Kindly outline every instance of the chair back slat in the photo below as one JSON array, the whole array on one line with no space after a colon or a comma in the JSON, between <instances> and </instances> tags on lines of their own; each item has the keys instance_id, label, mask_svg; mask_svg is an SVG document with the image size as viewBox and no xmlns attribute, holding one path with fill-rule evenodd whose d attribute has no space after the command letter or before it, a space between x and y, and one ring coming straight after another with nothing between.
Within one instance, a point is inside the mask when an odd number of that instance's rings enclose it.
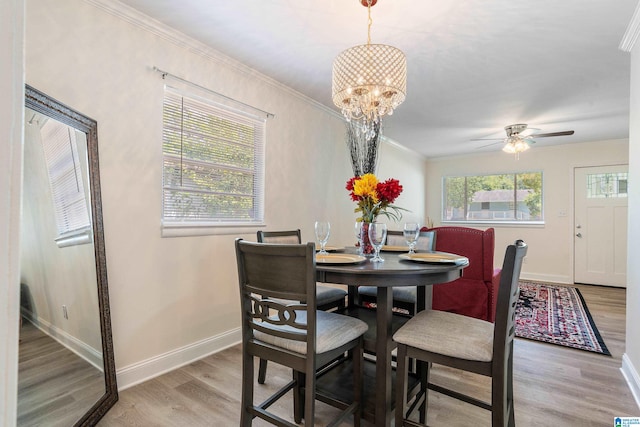
<instances>
[{"instance_id":1,"label":"chair back slat","mask_svg":"<svg viewBox=\"0 0 640 427\"><path fill-rule=\"evenodd\" d=\"M297 244L301 243L301 233L299 228L295 230L275 231L263 231L261 230L257 232L257 241L263 243L286 244Z\"/></svg>"},{"instance_id":2,"label":"chair back slat","mask_svg":"<svg viewBox=\"0 0 640 427\"><path fill-rule=\"evenodd\" d=\"M301 329L306 329L306 315L300 323L298 320L298 312L306 311L308 305L304 304L289 304L285 305L277 301L266 298L260 298L252 294L250 297L252 303L251 310L252 318L278 326L288 326Z\"/></svg>"},{"instance_id":3,"label":"chair back slat","mask_svg":"<svg viewBox=\"0 0 640 427\"><path fill-rule=\"evenodd\" d=\"M266 298L278 298L299 301L309 304L307 292L307 279L310 273L305 260L307 245L286 245L265 243L261 244L256 243L252 246L246 246L249 242L242 242L246 249L243 253L244 263L244 283L251 292L259 294ZM314 252L314 244L310 242L311 262L315 263L313 256ZM266 246L269 250L263 250Z\"/></svg>"},{"instance_id":4,"label":"chair back slat","mask_svg":"<svg viewBox=\"0 0 640 427\"><path fill-rule=\"evenodd\" d=\"M308 328L306 312L307 308L307 304L298 304L284 305L270 299L258 298L252 295L251 313L248 314L251 319L248 325L251 331L259 331L264 333L282 338L298 341L307 341Z\"/></svg>"},{"instance_id":5,"label":"chair back slat","mask_svg":"<svg viewBox=\"0 0 640 427\"><path fill-rule=\"evenodd\" d=\"M416 244L415 249L421 251L434 251L435 249L436 235L435 231L421 231L418 240ZM402 231L392 230L388 230L386 244L393 246L406 246L407 244Z\"/></svg>"}]
</instances>

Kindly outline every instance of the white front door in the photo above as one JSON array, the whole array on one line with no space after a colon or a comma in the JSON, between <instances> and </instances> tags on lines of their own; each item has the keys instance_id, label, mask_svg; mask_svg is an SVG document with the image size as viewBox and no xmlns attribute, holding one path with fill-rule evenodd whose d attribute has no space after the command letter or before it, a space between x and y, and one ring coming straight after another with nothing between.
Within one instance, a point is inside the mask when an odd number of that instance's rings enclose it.
<instances>
[{"instance_id":1,"label":"white front door","mask_svg":"<svg viewBox=\"0 0 640 427\"><path fill-rule=\"evenodd\" d=\"M574 168L574 208L574 282L622 287L626 287L627 233L627 177L628 165Z\"/></svg>"}]
</instances>

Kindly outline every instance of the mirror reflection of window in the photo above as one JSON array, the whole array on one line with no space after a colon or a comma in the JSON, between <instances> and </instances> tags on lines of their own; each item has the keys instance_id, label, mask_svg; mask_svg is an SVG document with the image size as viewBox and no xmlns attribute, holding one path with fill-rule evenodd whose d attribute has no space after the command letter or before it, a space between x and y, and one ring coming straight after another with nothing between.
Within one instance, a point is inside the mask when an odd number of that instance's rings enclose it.
<instances>
[{"instance_id":1,"label":"mirror reflection of window","mask_svg":"<svg viewBox=\"0 0 640 427\"><path fill-rule=\"evenodd\" d=\"M79 144L78 137L85 138L83 133L78 134L76 130L55 120L46 120L41 129L42 145L50 183L53 199L55 217L58 233L57 244L61 247L91 242L91 223L88 204L88 194L85 188L83 176L87 173L82 170L83 155L86 159L86 149L81 149L87 144Z\"/></svg>"}]
</instances>

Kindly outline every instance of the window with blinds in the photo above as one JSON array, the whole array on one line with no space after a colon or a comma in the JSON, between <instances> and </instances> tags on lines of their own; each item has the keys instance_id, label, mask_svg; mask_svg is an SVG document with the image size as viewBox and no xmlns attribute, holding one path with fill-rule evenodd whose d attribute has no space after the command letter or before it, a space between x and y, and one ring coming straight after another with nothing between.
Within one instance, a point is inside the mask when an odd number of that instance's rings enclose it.
<instances>
[{"instance_id":1,"label":"window with blinds","mask_svg":"<svg viewBox=\"0 0 640 427\"><path fill-rule=\"evenodd\" d=\"M182 93L168 86L165 90L163 112L163 226L241 226L262 223L264 212L264 152L266 119L262 119L211 101Z\"/></svg>"},{"instance_id":2,"label":"window with blinds","mask_svg":"<svg viewBox=\"0 0 640 427\"><path fill-rule=\"evenodd\" d=\"M64 124L54 120L47 120L41 129L42 144L51 190L58 236L56 240L60 246L67 246L71 244L88 243L89 238L77 239L77 236L89 237L91 226L87 195L84 184L80 157L78 151L76 130Z\"/></svg>"}]
</instances>

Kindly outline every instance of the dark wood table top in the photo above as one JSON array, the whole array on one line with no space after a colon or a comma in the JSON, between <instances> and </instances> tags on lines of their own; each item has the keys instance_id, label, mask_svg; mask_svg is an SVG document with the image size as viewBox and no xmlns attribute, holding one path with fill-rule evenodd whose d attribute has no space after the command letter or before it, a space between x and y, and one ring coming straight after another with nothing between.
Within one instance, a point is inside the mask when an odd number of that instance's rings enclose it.
<instances>
[{"instance_id":1,"label":"dark wood table top","mask_svg":"<svg viewBox=\"0 0 640 427\"><path fill-rule=\"evenodd\" d=\"M357 264L337 264L317 263L315 268L318 272L331 277L339 276L344 278L347 285L354 281L363 285L386 286L408 286L425 285L448 282L460 276L460 271L468 265L468 261L462 264L444 263L427 263L401 259L400 255L404 252L382 252L381 255L385 262L372 263L369 258L365 261ZM356 254L355 248L348 248L343 252Z\"/></svg>"}]
</instances>

